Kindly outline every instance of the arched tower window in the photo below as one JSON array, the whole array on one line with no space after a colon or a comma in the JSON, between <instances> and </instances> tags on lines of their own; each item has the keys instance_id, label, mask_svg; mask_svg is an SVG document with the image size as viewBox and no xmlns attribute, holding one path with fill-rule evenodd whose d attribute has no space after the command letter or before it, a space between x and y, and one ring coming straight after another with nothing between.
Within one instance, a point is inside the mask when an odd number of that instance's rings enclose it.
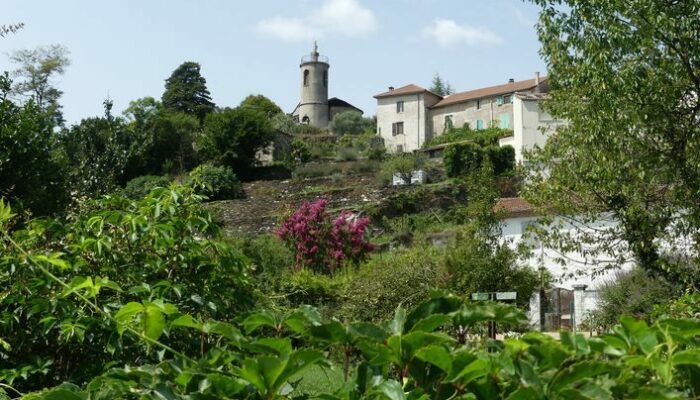
<instances>
[{"instance_id":1,"label":"arched tower window","mask_svg":"<svg viewBox=\"0 0 700 400\"><path fill-rule=\"evenodd\" d=\"M309 117L305 115L306 116L303 116L302 120L302 124L307 124L307 126L310 122L310 121Z\"/></svg>"},{"instance_id":2,"label":"arched tower window","mask_svg":"<svg viewBox=\"0 0 700 400\"><path fill-rule=\"evenodd\" d=\"M323 74L323 81L324 87L328 87L328 72L326 69Z\"/></svg>"},{"instance_id":3,"label":"arched tower window","mask_svg":"<svg viewBox=\"0 0 700 400\"><path fill-rule=\"evenodd\" d=\"M303 85L305 86L309 86L309 70L307 69L308 70L304 70L303 75Z\"/></svg>"}]
</instances>

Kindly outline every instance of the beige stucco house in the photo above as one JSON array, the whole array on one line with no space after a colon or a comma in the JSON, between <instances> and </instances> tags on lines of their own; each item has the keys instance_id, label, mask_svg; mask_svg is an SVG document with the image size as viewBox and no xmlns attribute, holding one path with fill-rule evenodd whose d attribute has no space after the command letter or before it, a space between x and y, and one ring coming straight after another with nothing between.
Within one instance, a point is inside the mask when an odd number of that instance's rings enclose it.
<instances>
[{"instance_id":1,"label":"beige stucco house","mask_svg":"<svg viewBox=\"0 0 700 400\"><path fill-rule=\"evenodd\" d=\"M521 163L523 150L529 150L533 144L542 144L544 139L538 137L538 127L533 121L552 119L546 115L540 116L538 102L548 90L547 78L536 73L533 79L518 81L511 79L507 83L453 94L444 98L416 85L409 85L396 89L392 88L388 91L375 96L378 102L377 115L377 132L385 141L389 152L409 152L419 150L426 141L447 131L451 127L463 127L466 123L472 129L483 129L493 126L513 130L514 135L503 140L502 144L509 144L516 147L516 160Z\"/></svg>"},{"instance_id":2,"label":"beige stucco house","mask_svg":"<svg viewBox=\"0 0 700 400\"><path fill-rule=\"evenodd\" d=\"M398 88L389 87L389 90L374 96L378 101L377 116L377 132L383 139L388 152L393 153L410 152L420 148L431 134L431 123L430 108L443 99L441 96L419 86L411 84Z\"/></svg>"}]
</instances>

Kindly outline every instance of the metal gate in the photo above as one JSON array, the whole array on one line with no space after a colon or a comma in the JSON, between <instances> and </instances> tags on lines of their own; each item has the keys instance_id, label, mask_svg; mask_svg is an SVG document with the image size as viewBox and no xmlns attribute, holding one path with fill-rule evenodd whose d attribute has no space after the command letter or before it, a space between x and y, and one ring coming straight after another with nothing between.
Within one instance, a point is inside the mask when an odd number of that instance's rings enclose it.
<instances>
[{"instance_id":1,"label":"metal gate","mask_svg":"<svg viewBox=\"0 0 700 400\"><path fill-rule=\"evenodd\" d=\"M574 305L574 291L562 288L552 288L546 292L544 302L544 331L572 330L572 326Z\"/></svg>"}]
</instances>

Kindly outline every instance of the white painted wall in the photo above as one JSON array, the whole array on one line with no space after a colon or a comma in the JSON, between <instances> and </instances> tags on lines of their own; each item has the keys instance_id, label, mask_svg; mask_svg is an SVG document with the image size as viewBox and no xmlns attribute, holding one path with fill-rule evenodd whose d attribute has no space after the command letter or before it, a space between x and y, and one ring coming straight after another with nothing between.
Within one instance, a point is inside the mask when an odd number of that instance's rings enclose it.
<instances>
[{"instance_id":1,"label":"white painted wall","mask_svg":"<svg viewBox=\"0 0 700 400\"><path fill-rule=\"evenodd\" d=\"M540 109L539 100L532 99L516 95L513 106L513 137L501 139L499 143L502 146L509 144L515 148L515 159L516 163L520 164L524 162L523 152L532 150L536 147L543 147L548 138L563 122L554 118L550 115Z\"/></svg>"}]
</instances>

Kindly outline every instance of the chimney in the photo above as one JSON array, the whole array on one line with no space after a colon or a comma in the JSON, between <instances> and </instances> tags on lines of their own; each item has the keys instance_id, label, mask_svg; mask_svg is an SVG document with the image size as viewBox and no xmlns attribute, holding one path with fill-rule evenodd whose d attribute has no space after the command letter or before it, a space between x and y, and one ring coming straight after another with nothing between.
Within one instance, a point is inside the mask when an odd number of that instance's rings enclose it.
<instances>
[{"instance_id":1,"label":"chimney","mask_svg":"<svg viewBox=\"0 0 700 400\"><path fill-rule=\"evenodd\" d=\"M540 72L538 71L536 72L535 73L535 84L537 87L540 83Z\"/></svg>"},{"instance_id":2,"label":"chimney","mask_svg":"<svg viewBox=\"0 0 700 400\"><path fill-rule=\"evenodd\" d=\"M393 86L389 86L388 89L389 91L393 91L395 88Z\"/></svg>"},{"instance_id":3,"label":"chimney","mask_svg":"<svg viewBox=\"0 0 700 400\"><path fill-rule=\"evenodd\" d=\"M508 83L514 83L514 78L509 78Z\"/></svg>"}]
</instances>

